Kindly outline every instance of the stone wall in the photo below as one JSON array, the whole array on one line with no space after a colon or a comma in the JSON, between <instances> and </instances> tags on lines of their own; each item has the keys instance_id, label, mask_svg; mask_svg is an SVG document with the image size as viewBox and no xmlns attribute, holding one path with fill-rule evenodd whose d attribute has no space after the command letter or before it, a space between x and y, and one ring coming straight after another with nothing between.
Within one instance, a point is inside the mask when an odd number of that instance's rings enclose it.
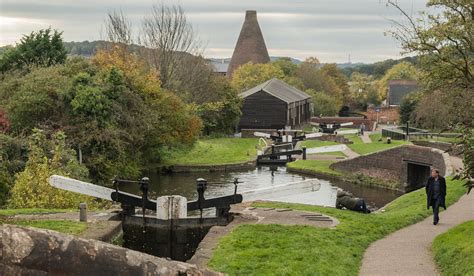
<instances>
[{"instance_id":1,"label":"stone wall","mask_svg":"<svg viewBox=\"0 0 474 276\"><path fill-rule=\"evenodd\" d=\"M1 225L0 230L0 275L219 275L219 274L195 265L175 261L171 261L98 241L77 238L53 231L7 225Z\"/></svg>"},{"instance_id":2,"label":"stone wall","mask_svg":"<svg viewBox=\"0 0 474 276\"><path fill-rule=\"evenodd\" d=\"M375 153L341 161L331 165L331 168L352 173L361 173L373 177L394 181L398 181L400 184L399 190L403 191L412 190L408 187L408 163L418 164L435 167L440 170L441 175L451 175L452 169L449 160L449 155L438 149L411 145L398 147Z\"/></svg>"},{"instance_id":3,"label":"stone wall","mask_svg":"<svg viewBox=\"0 0 474 276\"><path fill-rule=\"evenodd\" d=\"M391 124L398 123L399 119L399 107L397 106L388 106L386 107L380 107L380 112L378 112L378 123L381 124ZM374 106L370 106L365 113L368 119L376 122L377 120L377 114L376 109Z\"/></svg>"},{"instance_id":4,"label":"stone wall","mask_svg":"<svg viewBox=\"0 0 474 276\"><path fill-rule=\"evenodd\" d=\"M345 137L341 135L322 135L324 136L307 139L310 140L314 140L329 141L336 142L342 144L353 144L353 141L352 141Z\"/></svg>"}]
</instances>

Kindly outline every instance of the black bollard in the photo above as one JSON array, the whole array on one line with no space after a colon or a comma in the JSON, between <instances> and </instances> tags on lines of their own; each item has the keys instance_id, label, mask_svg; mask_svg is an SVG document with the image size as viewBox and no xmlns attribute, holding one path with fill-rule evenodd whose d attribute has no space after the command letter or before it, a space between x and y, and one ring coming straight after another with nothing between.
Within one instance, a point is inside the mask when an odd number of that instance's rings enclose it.
<instances>
[{"instance_id":1,"label":"black bollard","mask_svg":"<svg viewBox=\"0 0 474 276\"><path fill-rule=\"evenodd\" d=\"M197 185L198 199L198 205L200 212L200 217L202 221L202 216L203 212L202 203L205 199L204 197L204 193L207 187L207 182L206 180L202 178L198 178L196 181Z\"/></svg>"},{"instance_id":2,"label":"black bollard","mask_svg":"<svg viewBox=\"0 0 474 276\"><path fill-rule=\"evenodd\" d=\"M303 160L306 160L307 156L306 155L306 150L307 150L306 146L304 146L302 147L303 153Z\"/></svg>"}]
</instances>

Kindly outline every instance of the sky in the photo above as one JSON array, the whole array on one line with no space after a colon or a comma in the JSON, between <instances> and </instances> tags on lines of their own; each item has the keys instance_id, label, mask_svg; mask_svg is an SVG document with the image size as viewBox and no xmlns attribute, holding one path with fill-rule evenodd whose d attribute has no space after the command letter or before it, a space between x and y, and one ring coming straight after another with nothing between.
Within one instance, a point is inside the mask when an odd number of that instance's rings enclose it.
<instances>
[{"instance_id":1,"label":"sky","mask_svg":"<svg viewBox=\"0 0 474 276\"><path fill-rule=\"evenodd\" d=\"M177 1L163 0L167 4L178 4L182 6L205 46L204 56L209 57L231 57L236 42L245 16L245 10L256 10L259 22L270 56L288 56L303 60L308 57L315 56L322 62L334 62L343 63L348 61L350 56L351 61L368 63L393 58L401 58L399 43L385 33L391 29L390 19L403 20L402 16L394 8L386 6L386 0L235 0L231 1L221 0L181 0ZM25 34L50 26L54 29L62 30L65 41L97 40L103 38L102 31L107 12L122 10L130 19L137 35L143 17L148 14L151 6L162 1L144 0L127 1L121 0L0 0L0 46L13 45ZM414 15L425 9L426 0L396 0L410 14Z\"/></svg>"}]
</instances>

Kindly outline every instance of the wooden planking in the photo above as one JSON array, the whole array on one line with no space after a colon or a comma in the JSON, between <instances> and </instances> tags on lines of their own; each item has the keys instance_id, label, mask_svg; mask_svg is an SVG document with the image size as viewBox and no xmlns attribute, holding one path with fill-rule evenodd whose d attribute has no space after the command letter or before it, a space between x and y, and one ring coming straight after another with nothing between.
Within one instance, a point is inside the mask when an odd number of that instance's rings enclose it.
<instances>
[{"instance_id":1,"label":"wooden planking","mask_svg":"<svg viewBox=\"0 0 474 276\"><path fill-rule=\"evenodd\" d=\"M260 91L245 98L242 108L242 116L239 124L239 128L282 128L287 125L295 126L300 124L309 120L310 116L309 109L310 106L308 101L296 102L289 105L278 98L263 91Z\"/></svg>"}]
</instances>

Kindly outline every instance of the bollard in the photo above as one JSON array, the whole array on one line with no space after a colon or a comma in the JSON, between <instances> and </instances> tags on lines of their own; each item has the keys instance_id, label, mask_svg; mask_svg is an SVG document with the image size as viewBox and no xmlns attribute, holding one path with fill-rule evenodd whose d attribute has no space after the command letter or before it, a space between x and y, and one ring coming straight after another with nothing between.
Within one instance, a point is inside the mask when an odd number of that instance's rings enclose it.
<instances>
[{"instance_id":1,"label":"bollard","mask_svg":"<svg viewBox=\"0 0 474 276\"><path fill-rule=\"evenodd\" d=\"M306 160L307 156L306 158L306 150L307 150L306 146L304 146L302 147L303 153L303 160Z\"/></svg>"},{"instance_id":2,"label":"bollard","mask_svg":"<svg viewBox=\"0 0 474 276\"><path fill-rule=\"evenodd\" d=\"M87 204L85 203L80 203L79 207L80 211L79 221L83 222L87 222Z\"/></svg>"}]
</instances>

